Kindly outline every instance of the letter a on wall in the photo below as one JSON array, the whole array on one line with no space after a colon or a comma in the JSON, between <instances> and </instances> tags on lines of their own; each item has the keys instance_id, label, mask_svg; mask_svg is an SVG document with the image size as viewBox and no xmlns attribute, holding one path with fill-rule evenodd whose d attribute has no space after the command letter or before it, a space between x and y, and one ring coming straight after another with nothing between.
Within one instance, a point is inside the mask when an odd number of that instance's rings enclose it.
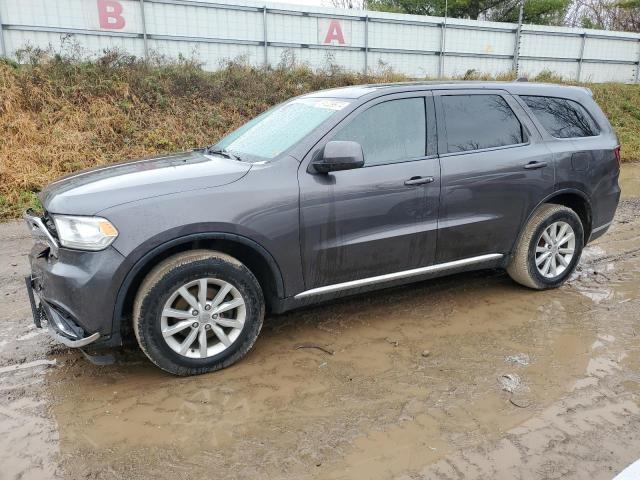
<instances>
[{"instance_id":1,"label":"letter a on wall","mask_svg":"<svg viewBox=\"0 0 640 480\"><path fill-rule=\"evenodd\" d=\"M327 33L326 37L323 43L328 44L332 43L332 42L337 40L338 44L344 45L345 43L344 37L340 23L338 20L331 20Z\"/></svg>"},{"instance_id":2,"label":"letter a on wall","mask_svg":"<svg viewBox=\"0 0 640 480\"><path fill-rule=\"evenodd\" d=\"M123 6L118 0L97 0L97 4L99 21L99 25L101 29L107 29L120 30L124 28L126 24L123 14Z\"/></svg>"},{"instance_id":3,"label":"letter a on wall","mask_svg":"<svg viewBox=\"0 0 640 480\"><path fill-rule=\"evenodd\" d=\"M351 45L351 20L343 20L319 18L318 21L318 44L341 46Z\"/></svg>"}]
</instances>

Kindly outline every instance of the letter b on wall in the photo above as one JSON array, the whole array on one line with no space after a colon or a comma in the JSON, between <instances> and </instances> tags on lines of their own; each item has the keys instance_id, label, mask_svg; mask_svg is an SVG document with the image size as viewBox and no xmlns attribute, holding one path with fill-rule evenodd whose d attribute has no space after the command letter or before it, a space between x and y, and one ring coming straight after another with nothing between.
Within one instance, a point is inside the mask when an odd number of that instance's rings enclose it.
<instances>
[{"instance_id":1,"label":"letter b on wall","mask_svg":"<svg viewBox=\"0 0 640 480\"><path fill-rule=\"evenodd\" d=\"M99 21L99 25L101 29L107 29L120 30L125 27L126 23L123 13L123 6L118 0L97 0L97 4Z\"/></svg>"}]
</instances>

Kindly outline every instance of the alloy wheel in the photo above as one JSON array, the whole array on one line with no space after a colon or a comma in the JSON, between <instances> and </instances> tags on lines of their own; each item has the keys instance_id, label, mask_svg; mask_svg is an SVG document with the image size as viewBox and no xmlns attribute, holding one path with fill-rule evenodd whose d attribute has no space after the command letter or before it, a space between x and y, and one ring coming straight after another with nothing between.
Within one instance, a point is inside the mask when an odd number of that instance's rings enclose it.
<instances>
[{"instance_id":1,"label":"alloy wheel","mask_svg":"<svg viewBox=\"0 0 640 480\"><path fill-rule=\"evenodd\" d=\"M243 329L246 317L246 307L244 298L232 284L216 278L201 278L185 284L174 291L165 303L161 315L161 330L164 340L171 349L180 355L191 358L209 358L222 352L228 348L236 341Z\"/></svg>"},{"instance_id":2,"label":"alloy wheel","mask_svg":"<svg viewBox=\"0 0 640 480\"><path fill-rule=\"evenodd\" d=\"M555 278L562 274L569 266L575 253L575 232L569 223L562 221L558 221L551 224L544 229L536 244L535 255L535 263L539 273L546 278Z\"/></svg>"}]
</instances>

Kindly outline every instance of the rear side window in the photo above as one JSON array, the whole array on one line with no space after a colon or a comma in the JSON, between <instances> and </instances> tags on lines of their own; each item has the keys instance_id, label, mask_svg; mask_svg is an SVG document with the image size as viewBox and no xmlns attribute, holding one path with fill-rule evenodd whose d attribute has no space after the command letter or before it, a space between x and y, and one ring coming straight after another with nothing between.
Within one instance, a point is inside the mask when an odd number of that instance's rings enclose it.
<instances>
[{"instance_id":1,"label":"rear side window","mask_svg":"<svg viewBox=\"0 0 640 480\"><path fill-rule=\"evenodd\" d=\"M336 134L332 140L354 141L360 143L363 149L366 166L385 164L405 161L425 156L426 136L425 106L423 98L414 98L393 100L378 104L362 112Z\"/></svg>"},{"instance_id":2,"label":"rear side window","mask_svg":"<svg viewBox=\"0 0 640 480\"><path fill-rule=\"evenodd\" d=\"M529 107L542 125L551 135L557 138L572 138L594 136L599 135L599 129L595 122L585 109L577 102L567 99L551 97L535 96L520 96Z\"/></svg>"},{"instance_id":3,"label":"rear side window","mask_svg":"<svg viewBox=\"0 0 640 480\"><path fill-rule=\"evenodd\" d=\"M441 97L443 106L448 148L447 152L459 152L511 145L524 143L524 137L521 124L503 97L499 95L453 95Z\"/></svg>"}]
</instances>

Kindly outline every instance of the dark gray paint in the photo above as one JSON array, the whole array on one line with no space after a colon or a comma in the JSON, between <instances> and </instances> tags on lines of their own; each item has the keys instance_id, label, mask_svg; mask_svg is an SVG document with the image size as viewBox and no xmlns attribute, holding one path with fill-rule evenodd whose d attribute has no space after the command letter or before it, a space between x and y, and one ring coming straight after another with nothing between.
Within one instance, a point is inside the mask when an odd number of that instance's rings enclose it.
<instances>
[{"instance_id":1,"label":"dark gray paint","mask_svg":"<svg viewBox=\"0 0 640 480\"><path fill-rule=\"evenodd\" d=\"M619 199L618 170L612 151L618 143L610 125L589 94L582 88L522 83L465 82L446 84L433 83L362 86L312 93L311 97L354 98L349 106L274 160L260 164L243 163L197 151L80 172L52 183L42 194L43 205L49 213L105 216L121 233L112 246L101 252L79 252L61 248L59 259L38 257L43 247L37 244L31 257L33 271L40 279L43 298L67 310L88 333L98 331L113 344L120 342L119 327L127 292L137 289L136 274L166 249L195 238L223 238L249 246L269 264L276 286L271 309L279 311L337 296L296 300L295 295L311 288L489 253L505 254L504 259L462 269L504 265L523 225L539 204L559 193L571 193L587 202L594 229L612 220ZM428 156L414 161L374 166L319 175L309 171L309 162L330 138L337 125L378 101L418 95L427 101ZM527 141L522 145L437 156L436 125L439 94L497 92L505 98L527 130ZM558 140L547 134L517 94L551 95L576 100L588 109L602 129L597 137ZM405 181L418 176L434 177L431 183L405 186ZM545 168L529 170L524 166L533 161L548 162ZM446 134L438 116L440 144Z\"/></svg>"},{"instance_id":2,"label":"dark gray paint","mask_svg":"<svg viewBox=\"0 0 640 480\"><path fill-rule=\"evenodd\" d=\"M554 172L553 163L550 159L550 151L519 104L504 90L485 90L481 91L463 90L461 94L493 94L502 96L520 120L525 130L526 139L522 144L465 152L441 154L442 182L438 243L448 248L438 248L437 263L485 254L510 252L517 238L521 226L531 210L531 206L537 204L554 190ZM450 94L450 91L438 91L436 95L436 108L438 115L438 131L446 134L439 95ZM525 169L526 164L548 161L547 167L538 169ZM440 151L446 151L446 135L439 135Z\"/></svg>"},{"instance_id":3,"label":"dark gray paint","mask_svg":"<svg viewBox=\"0 0 640 480\"><path fill-rule=\"evenodd\" d=\"M214 161L199 151L191 151L168 156L125 162L111 166L94 168L64 177L47 186L42 193L42 200L48 211L52 213L71 211L78 215L91 215L102 209L107 205L111 207L152 197L193 190L206 189L231 183L239 179L249 171L252 165L216 156Z\"/></svg>"},{"instance_id":4,"label":"dark gray paint","mask_svg":"<svg viewBox=\"0 0 640 480\"><path fill-rule=\"evenodd\" d=\"M433 263L435 254L440 175L440 167L437 157L426 157L405 162L377 165L325 175L310 175L307 166L311 160L333 137L337 128L333 128L305 157L298 171L300 190L300 228L304 278L306 289L429 265ZM423 93L416 92L407 94L393 94L370 101L353 111L339 126L347 123L363 111L383 101L405 98L424 97ZM429 184L405 185L405 182L417 177L430 177L435 180Z\"/></svg>"}]
</instances>

